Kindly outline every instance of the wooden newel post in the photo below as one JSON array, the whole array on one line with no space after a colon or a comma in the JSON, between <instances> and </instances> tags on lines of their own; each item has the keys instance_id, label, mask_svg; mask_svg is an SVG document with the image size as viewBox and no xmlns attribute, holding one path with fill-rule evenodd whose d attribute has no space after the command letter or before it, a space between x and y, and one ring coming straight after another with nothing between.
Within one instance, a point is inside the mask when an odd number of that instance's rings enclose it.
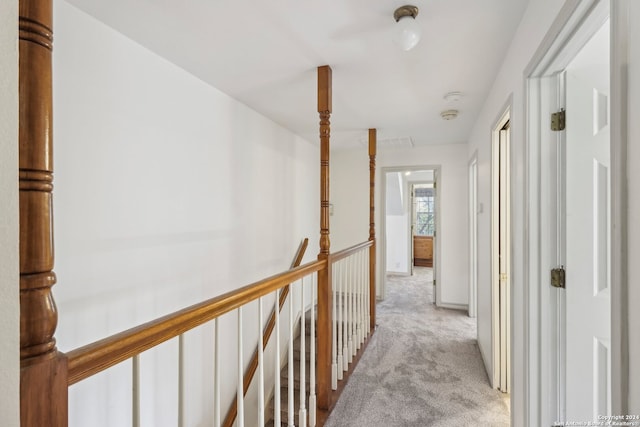
<instances>
[{"instance_id":1,"label":"wooden newel post","mask_svg":"<svg viewBox=\"0 0 640 427\"><path fill-rule=\"evenodd\" d=\"M375 207L374 203L375 199L375 183L376 163L377 141L377 129L369 129L369 143L368 147L369 157L370 187L370 203L369 226L369 240L373 242L370 248L369 260L370 294L370 330L374 330L376 323L376 249L375 226Z\"/></svg>"},{"instance_id":2,"label":"wooden newel post","mask_svg":"<svg viewBox=\"0 0 640 427\"><path fill-rule=\"evenodd\" d=\"M54 259L52 204L53 175L52 156L52 0L19 0L19 193L20 215L20 343L21 372L20 377L21 427L67 426L67 365L65 356L57 351L54 336L57 324L57 313L51 290L57 279L53 271Z\"/></svg>"},{"instance_id":3,"label":"wooden newel post","mask_svg":"<svg viewBox=\"0 0 640 427\"><path fill-rule=\"evenodd\" d=\"M318 111L320 118L320 174L320 250L318 258L327 260L326 268L318 272L318 313L317 326L318 330L317 387L317 402L319 409L328 410L331 404L331 360L332 338L331 318L332 296L330 252L329 203L330 188L329 181L330 127L330 118L332 106L332 69L328 66L322 66L317 69L318 81Z\"/></svg>"}]
</instances>

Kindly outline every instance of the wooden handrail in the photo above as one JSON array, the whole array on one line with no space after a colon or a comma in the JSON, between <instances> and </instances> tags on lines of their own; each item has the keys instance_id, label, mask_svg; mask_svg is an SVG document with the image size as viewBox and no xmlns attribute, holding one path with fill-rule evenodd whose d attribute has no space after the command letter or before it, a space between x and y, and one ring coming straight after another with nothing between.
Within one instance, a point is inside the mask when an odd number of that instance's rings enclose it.
<instances>
[{"instance_id":1,"label":"wooden handrail","mask_svg":"<svg viewBox=\"0 0 640 427\"><path fill-rule=\"evenodd\" d=\"M331 263L334 263L351 255L363 249L371 247L373 245L373 241L368 240L350 247L330 255Z\"/></svg>"},{"instance_id":2,"label":"wooden handrail","mask_svg":"<svg viewBox=\"0 0 640 427\"><path fill-rule=\"evenodd\" d=\"M256 347L244 376L243 389L243 394L245 396L256 372L258 367L258 350ZM265 350L275 326L275 313L276 307L274 307L264 329L263 338L263 348ZM223 427L228 427L232 426L237 416L237 394L231 404L223 423ZM300 265L304 256L308 243L309 239L305 238L302 242L294 258L291 268L295 268ZM290 290L290 286L285 286L280 294L277 310L281 311L285 303ZM274 375L281 375L277 371Z\"/></svg>"},{"instance_id":3,"label":"wooden handrail","mask_svg":"<svg viewBox=\"0 0 640 427\"><path fill-rule=\"evenodd\" d=\"M368 146L369 150L370 190L370 216L369 239L372 243L369 255L369 269L370 315L370 330L373 331L376 326L376 245L375 222L375 185L376 165L377 143L377 129L369 129L369 142Z\"/></svg>"},{"instance_id":4,"label":"wooden handrail","mask_svg":"<svg viewBox=\"0 0 640 427\"><path fill-rule=\"evenodd\" d=\"M68 361L68 385L74 384L160 344L224 314L311 274L327 268L327 260L317 260L273 276L178 311L79 348L67 353Z\"/></svg>"}]
</instances>

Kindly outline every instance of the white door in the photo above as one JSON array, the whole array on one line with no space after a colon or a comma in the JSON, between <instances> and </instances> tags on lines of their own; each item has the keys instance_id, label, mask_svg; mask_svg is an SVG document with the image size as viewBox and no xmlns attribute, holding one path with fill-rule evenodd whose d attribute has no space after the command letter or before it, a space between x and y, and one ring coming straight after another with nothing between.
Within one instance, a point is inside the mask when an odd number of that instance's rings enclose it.
<instances>
[{"instance_id":1,"label":"white door","mask_svg":"<svg viewBox=\"0 0 640 427\"><path fill-rule=\"evenodd\" d=\"M600 415L611 414L610 382L610 247L609 96L609 25L608 20L578 54L566 69L566 154L565 158L566 194L566 366L566 421L594 421Z\"/></svg>"}]
</instances>

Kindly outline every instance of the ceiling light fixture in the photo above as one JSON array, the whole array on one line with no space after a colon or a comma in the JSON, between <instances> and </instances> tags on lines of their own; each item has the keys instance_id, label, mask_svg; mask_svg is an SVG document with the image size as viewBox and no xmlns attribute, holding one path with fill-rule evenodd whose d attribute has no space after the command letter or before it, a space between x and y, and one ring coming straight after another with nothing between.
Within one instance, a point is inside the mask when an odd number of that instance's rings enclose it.
<instances>
[{"instance_id":1,"label":"ceiling light fixture","mask_svg":"<svg viewBox=\"0 0 640 427\"><path fill-rule=\"evenodd\" d=\"M415 47L420 40L421 32L420 26L418 24L415 20L415 18L418 14L418 7L410 5L405 5L396 9L393 16L398 25L394 39L395 43L404 51L408 51Z\"/></svg>"}]
</instances>

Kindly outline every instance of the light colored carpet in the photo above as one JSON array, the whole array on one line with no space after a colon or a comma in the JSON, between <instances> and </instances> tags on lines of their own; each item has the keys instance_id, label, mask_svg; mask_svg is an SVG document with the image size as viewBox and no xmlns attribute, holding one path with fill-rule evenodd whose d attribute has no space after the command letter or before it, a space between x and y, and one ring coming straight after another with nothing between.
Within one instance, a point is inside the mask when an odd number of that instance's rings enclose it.
<instances>
[{"instance_id":1,"label":"light colored carpet","mask_svg":"<svg viewBox=\"0 0 640 427\"><path fill-rule=\"evenodd\" d=\"M477 345L475 321L461 311L437 308L432 304L431 268L419 268L413 277L392 277L387 284L387 298L377 306L377 329L327 422L326 427L481 426L508 427L510 418L507 397L490 387Z\"/></svg>"}]
</instances>

